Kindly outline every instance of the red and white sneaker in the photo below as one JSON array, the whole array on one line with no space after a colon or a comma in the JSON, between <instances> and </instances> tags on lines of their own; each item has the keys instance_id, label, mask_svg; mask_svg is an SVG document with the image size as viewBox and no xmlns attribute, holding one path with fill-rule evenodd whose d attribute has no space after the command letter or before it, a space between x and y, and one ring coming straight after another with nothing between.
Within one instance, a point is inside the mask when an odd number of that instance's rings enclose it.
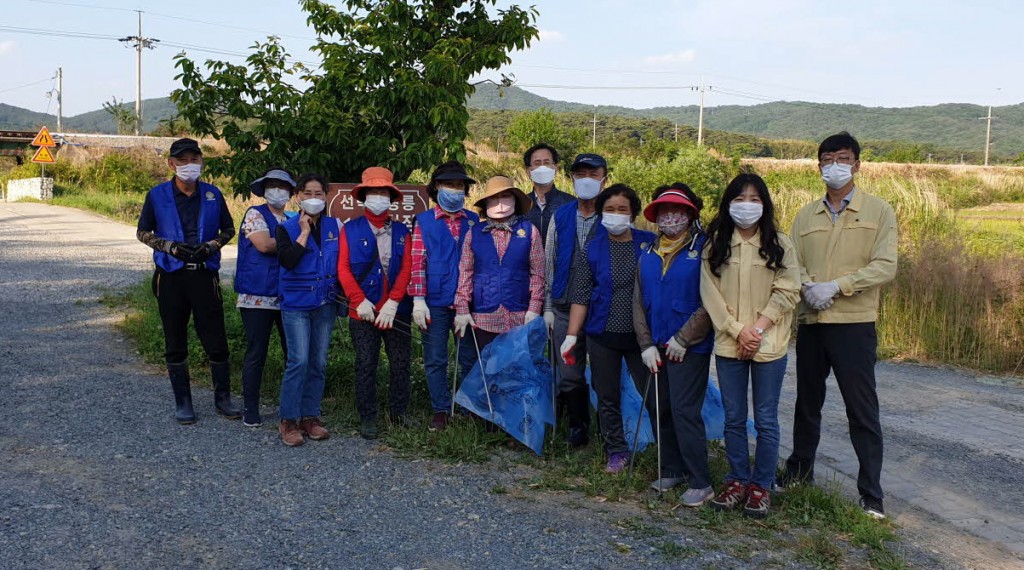
<instances>
[{"instance_id":1,"label":"red and white sneaker","mask_svg":"<svg viewBox=\"0 0 1024 570\"><path fill-rule=\"evenodd\" d=\"M722 511L731 510L744 503L747 499L747 487L738 481L729 481L724 489L712 500L710 504L713 509L717 511Z\"/></svg>"},{"instance_id":2,"label":"red and white sneaker","mask_svg":"<svg viewBox=\"0 0 1024 570\"><path fill-rule=\"evenodd\" d=\"M759 519L767 517L771 502L770 491L755 484L750 484L747 490L747 499L743 514L746 516Z\"/></svg>"}]
</instances>

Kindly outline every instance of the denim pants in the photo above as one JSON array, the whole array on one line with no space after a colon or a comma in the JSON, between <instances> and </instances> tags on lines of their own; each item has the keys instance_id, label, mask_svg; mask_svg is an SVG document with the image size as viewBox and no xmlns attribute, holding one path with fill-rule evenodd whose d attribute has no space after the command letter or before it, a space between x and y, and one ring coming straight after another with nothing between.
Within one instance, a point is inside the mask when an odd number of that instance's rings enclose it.
<instances>
[{"instance_id":1,"label":"denim pants","mask_svg":"<svg viewBox=\"0 0 1024 570\"><path fill-rule=\"evenodd\" d=\"M281 387L279 416L283 420L296 420L304 416L320 416L320 405L324 390L328 349L337 313L336 303L329 302L316 309L305 311L295 311L281 310L288 351L286 367Z\"/></svg>"},{"instance_id":2,"label":"denim pants","mask_svg":"<svg viewBox=\"0 0 1024 570\"><path fill-rule=\"evenodd\" d=\"M737 481L744 484L752 483L766 489L771 489L777 468L780 439L780 430L778 420L778 405L788 357L784 356L776 360L763 363L720 356L716 356L716 363L725 416L725 428L724 432L726 453L730 468L725 481ZM753 473L750 466L747 428L748 406L747 401L748 383L753 397L754 422L757 434Z\"/></svg>"},{"instance_id":3,"label":"denim pants","mask_svg":"<svg viewBox=\"0 0 1024 570\"><path fill-rule=\"evenodd\" d=\"M475 359L475 350L472 346L469 334L464 340L453 336L452 329L455 311L452 307L429 307L431 319L426 330L421 332L425 375L430 397L431 407L434 412L450 411L452 396L450 387L448 342L450 337L454 337L459 346L458 353L460 363L467 363Z\"/></svg>"}]
</instances>

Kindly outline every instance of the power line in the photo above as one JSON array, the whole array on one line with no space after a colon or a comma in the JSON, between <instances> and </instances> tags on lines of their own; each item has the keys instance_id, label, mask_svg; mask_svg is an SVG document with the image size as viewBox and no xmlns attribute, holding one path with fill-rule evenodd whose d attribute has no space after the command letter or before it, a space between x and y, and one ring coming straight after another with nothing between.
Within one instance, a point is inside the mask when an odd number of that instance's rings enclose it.
<instances>
[{"instance_id":1,"label":"power line","mask_svg":"<svg viewBox=\"0 0 1024 570\"><path fill-rule=\"evenodd\" d=\"M14 33L21 33L26 34L87 39L108 40L119 40L118 36L71 31L53 30L28 28L7 26L0 26L0 31L6 31Z\"/></svg>"},{"instance_id":2,"label":"power line","mask_svg":"<svg viewBox=\"0 0 1024 570\"><path fill-rule=\"evenodd\" d=\"M36 81L13 87L0 90L0 93L3 93L16 90L35 85L49 81L54 78L51 76Z\"/></svg>"}]
</instances>

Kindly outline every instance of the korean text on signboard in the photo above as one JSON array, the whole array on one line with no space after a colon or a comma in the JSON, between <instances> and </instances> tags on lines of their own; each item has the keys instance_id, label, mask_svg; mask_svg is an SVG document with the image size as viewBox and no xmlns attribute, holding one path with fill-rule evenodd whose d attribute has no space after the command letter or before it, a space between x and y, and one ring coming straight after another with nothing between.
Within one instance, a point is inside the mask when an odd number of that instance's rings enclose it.
<instances>
[{"instance_id":1,"label":"korean text on signboard","mask_svg":"<svg viewBox=\"0 0 1024 570\"><path fill-rule=\"evenodd\" d=\"M391 211L392 219L406 224L411 230L414 216L430 209L429 197L424 185L397 184L402 195L400 200L392 204ZM363 204L355 199L351 191L357 185L353 183L329 183L327 202L327 210L331 216L346 222L354 218L364 215Z\"/></svg>"}]
</instances>

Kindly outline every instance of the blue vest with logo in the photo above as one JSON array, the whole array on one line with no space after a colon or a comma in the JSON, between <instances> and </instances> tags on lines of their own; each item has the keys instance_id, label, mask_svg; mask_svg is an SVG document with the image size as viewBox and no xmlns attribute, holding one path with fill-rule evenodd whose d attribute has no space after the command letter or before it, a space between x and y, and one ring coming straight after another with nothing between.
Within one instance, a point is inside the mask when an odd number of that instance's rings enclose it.
<instances>
[{"instance_id":1,"label":"blue vest with logo","mask_svg":"<svg viewBox=\"0 0 1024 570\"><path fill-rule=\"evenodd\" d=\"M473 311L481 313L495 312L501 305L511 312L525 311L529 308L530 294L529 284L530 278L530 255L533 225L522 217L512 228L512 234L504 256L499 260L497 250L491 232L483 232L484 224L477 224L472 227L472 248L474 256L473 299Z\"/></svg>"},{"instance_id":2,"label":"blue vest with logo","mask_svg":"<svg viewBox=\"0 0 1024 570\"><path fill-rule=\"evenodd\" d=\"M678 252L667 271L662 276L662 258L655 252L653 243L642 254L639 260L639 268L644 308L654 343L662 348L702 305L700 295L701 252L707 239L704 234L699 234L691 244ZM700 354L712 353L714 334L709 334L701 341L687 350Z\"/></svg>"},{"instance_id":3,"label":"blue vest with logo","mask_svg":"<svg viewBox=\"0 0 1024 570\"><path fill-rule=\"evenodd\" d=\"M383 267L379 257L376 238L372 227L366 217L362 216L348 222L345 226L345 232L349 254L350 267L355 279L361 279L359 285L367 299L376 305L382 300L383 290ZM391 226L391 256L387 278L388 283L393 285L399 274L405 253L406 243L410 239L408 227L401 223L393 222ZM398 314L410 314L412 309L411 299L406 295L400 303L398 309Z\"/></svg>"},{"instance_id":4,"label":"blue vest with logo","mask_svg":"<svg viewBox=\"0 0 1024 570\"><path fill-rule=\"evenodd\" d=\"M267 253L260 252L244 234L240 225L235 279L234 286L236 293L273 297L280 295L278 289L280 266L275 252ZM252 206L249 210L256 210L264 219L268 228L270 239L274 238L279 222L268 205Z\"/></svg>"},{"instance_id":5,"label":"blue vest with logo","mask_svg":"<svg viewBox=\"0 0 1024 570\"><path fill-rule=\"evenodd\" d=\"M577 245L576 218L578 210L578 202L575 200L558 208L554 215L554 219L558 240L556 244L554 274L551 293L552 299L557 300L561 299L565 296L570 274L570 268L574 260Z\"/></svg>"},{"instance_id":6,"label":"blue vest with logo","mask_svg":"<svg viewBox=\"0 0 1024 570\"><path fill-rule=\"evenodd\" d=\"M605 332L609 312L613 294L613 282L610 258L610 240L608 231L601 224L597 224L593 236L587 243L587 259L594 283L584 329L587 335L599 335ZM653 241L655 237L651 232L635 229L631 229L634 254L637 258L641 255L643 249L649 246Z\"/></svg>"},{"instance_id":7,"label":"blue vest with logo","mask_svg":"<svg viewBox=\"0 0 1024 570\"><path fill-rule=\"evenodd\" d=\"M335 218L321 216L320 227L320 244L310 235L305 248L306 252L294 268L288 269L282 266L279 273L282 301L281 306L282 310L301 311L314 310L325 304L336 300L339 288L337 272L340 226ZM294 216L282 224L294 244L300 234L299 216Z\"/></svg>"},{"instance_id":8,"label":"blue vest with logo","mask_svg":"<svg viewBox=\"0 0 1024 570\"><path fill-rule=\"evenodd\" d=\"M166 240L184 242L184 232L174 199L175 188L173 179L156 186L150 190L150 196L157 222L156 236ZM200 199L200 213L197 227L200 244L216 238L219 232L221 209L220 190L215 186L199 181L196 190ZM184 268L185 262L161 251L154 251L153 257L155 265L164 271L171 272ZM221 256L219 250L209 256L205 263L206 268L214 271L219 270Z\"/></svg>"},{"instance_id":9,"label":"blue vest with logo","mask_svg":"<svg viewBox=\"0 0 1024 570\"><path fill-rule=\"evenodd\" d=\"M415 216L414 228L419 226L426 251L426 293L425 300L428 306L441 307L449 307L453 305L459 277L459 265L464 238L471 227L479 223L479 218L477 214L464 209L458 239L453 239L444 218L438 219L432 209Z\"/></svg>"}]
</instances>

